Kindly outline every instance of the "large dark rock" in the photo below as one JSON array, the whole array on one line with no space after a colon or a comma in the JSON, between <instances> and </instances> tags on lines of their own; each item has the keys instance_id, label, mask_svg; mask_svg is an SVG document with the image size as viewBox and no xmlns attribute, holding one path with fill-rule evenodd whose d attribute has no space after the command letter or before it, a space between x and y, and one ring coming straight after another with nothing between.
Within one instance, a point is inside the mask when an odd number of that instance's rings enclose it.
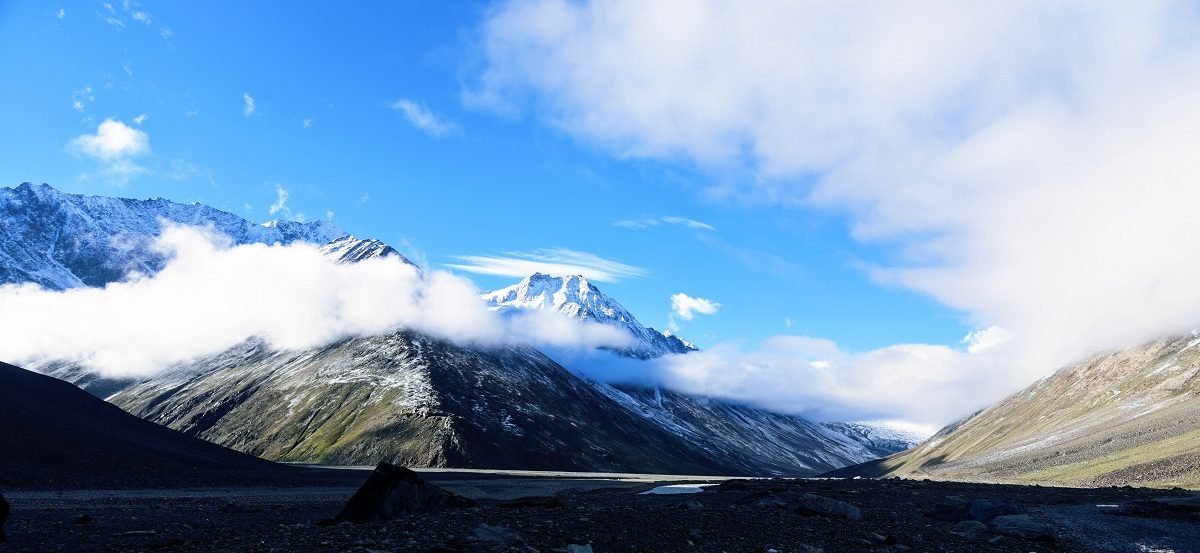
<instances>
[{"instance_id":1,"label":"large dark rock","mask_svg":"<svg viewBox=\"0 0 1200 553\"><path fill-rule=\"evenodd\" d=\"M402 515L426 512L439 509L473 506L475 502L426 483L414 472L406 468L381 462L371 475L349 501L335 521L361 523L392 520Z\"/></svg>"},{"instance_id":2,"label":"large dark rock","mask_svg":"<svg viewBox=\"0 0 1200 553\"><path fill-rule=\"evenodd\" d=\"M973 521L989 524L998 516L1023 514L1025 511L1019 502L1005 499L981 500L972 500L964 504L958 503L952 504L938 503L931 509L924 512L922 516L948 522Z\"/></svg>"},{"instance_id":3,"label":"large dark rock","mask_svg":"<svg viewBox=\"0 0 1200 553\"><path fill-rule=\"evenodd\" d=\"M0 495L0 543L4 543L6 536L3 528L7 521L10 511L10 507L3 495Z\"/></svg>"},{"instance_id":4,"label":"large dark rock","mask_svg":"<svg viewBox=\"0 0 1200 553\"><path fill-rule=\"evenodd\" d=\"M1055 529L1048 524L1036 521L1025 515L1003 515L995 518L992 523L992 529L998 534L1054 543L1057 537Z\"/></svg>"},{"instance_id":5,"label":"large dark rock","mask_svg":"<svg viewBox=\"0 0 1200 553\"><path fill-rule=\"evenodd\" d=\"M860 509L847 503L812 494L803 494L794 506L797 512L842 518L851 521L858 521L863 518Z\"/></svg>"},{"instance_id":6,"label":"large dark rock","mask_svg":"<svg viewBox=\"0 0 1200 553\"><path fill-rule=\"evenodd\" d=\"M1020 503L1014 500L1000 499L995 500L973 500L967 503L964 509L964 516L963 520L973 520L988 524L999 516L1024 514L1024 510Z\"/></svg>"}]
</instances>

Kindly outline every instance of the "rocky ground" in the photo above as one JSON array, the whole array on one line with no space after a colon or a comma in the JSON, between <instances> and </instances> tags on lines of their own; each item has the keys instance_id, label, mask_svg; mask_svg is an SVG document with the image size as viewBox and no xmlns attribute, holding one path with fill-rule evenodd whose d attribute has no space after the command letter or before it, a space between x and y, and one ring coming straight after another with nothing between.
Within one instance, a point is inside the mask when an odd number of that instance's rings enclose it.
<instances>
[{"instance_id":1,"label":"rocky ground","mask_svg":"<svg viewBox=\"0 0 1200 553\"><path fill-rule=\"evenodd\" d=\"M444 473L424 475L435 485L476 500L476 506L403 516L391 522L329 524L356 489L351 487L241 488L180 491L160 490L15 492L6 494L13 507L3 551L85 551L390 552L394 551L641 552L978 552L1200 552L1200 500L1194 492L1127 488L1073 489L893 480L730 480L693 494L639 494L658 485L634 480L512 477ZM540 496L537 501L511 501L518 496Z\"/></svg>"}]
</instances>

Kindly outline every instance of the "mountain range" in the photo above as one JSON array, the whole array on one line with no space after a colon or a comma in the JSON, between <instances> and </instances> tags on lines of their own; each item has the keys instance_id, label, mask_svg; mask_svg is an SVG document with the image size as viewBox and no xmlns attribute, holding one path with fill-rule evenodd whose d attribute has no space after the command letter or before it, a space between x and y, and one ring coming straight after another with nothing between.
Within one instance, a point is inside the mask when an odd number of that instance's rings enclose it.
<instances>
[{"instance_id":1,"label":"mountain range","mask_svg":"<svg viewBox=\"0 0 1200 553\"><path fill-rule=\"evenodd\" d=\"M869 460L912 445L912 441L884 441L864 427L824 424L712 398L691 396L664 389L598 382L578 375L531 346L466 346L401 329L384 335L347 339L305 351L276 351L253 338L224 352L171 367L152 377L135 380L106 379L69 362L44 362L33 368L72 382L145 419L266 459L343 464L372 464L384 460L408 465L757 475L768 474L810 475ZM383 242L354 238L329 222L275 222L259 225L204 205L64 194L48 186L26 184L0 191L0 283L33 283L52 289L105 285L134 272L152 275L168 261L152 245L163 224L203 225L228 236L233 244L312 242L334 262L353 263L379 256L404 256ZM629 334L633 345L613 352L636 360L688 353L697 348L682 338L644 326L620 304L580 276L535 274L510 287L482 295L487 304L502 312L538 309L617 328Z\"/></svg>"},{"instance_id":2,"label":"mountain range","mask_svg":"<svg viewBox=\"0 0 1200 553\"><path fill-rule=\"evenodd\" d=\"M316 244L326 244L347 234L331 222L323 221L312 222L272 221L266 224L254 224L236 215L201 204L181 204L162 199L140 200L64 193L45 184L24 183L14 188L0 188L0 283L34 283L48 289L57 290L86 286L101 286L124 279L131 273L154 274L168 261L163 253L155 249L154 242L165 224L207 227L229 238L233 244L310 242Z\"/></svg>"}]
</instances>

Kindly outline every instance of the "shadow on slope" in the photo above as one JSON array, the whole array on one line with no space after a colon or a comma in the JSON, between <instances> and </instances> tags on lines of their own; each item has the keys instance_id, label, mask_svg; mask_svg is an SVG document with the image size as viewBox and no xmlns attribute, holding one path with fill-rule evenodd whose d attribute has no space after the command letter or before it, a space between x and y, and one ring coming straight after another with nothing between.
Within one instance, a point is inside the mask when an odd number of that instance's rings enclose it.
<instances>
[{"instance_id":1,"label":"shadow on slope","mask_svg":"<svg viewBox=\"0 0 1200 553\"><path fill-rule=\"evenodd\" d=\"M276 485L334 480L357 481L361 476L280 465L194 438L133 416L68 383L7 364L0 363L0 477L0 488L49 489L68 488L183 487L226 485Z\"/></svg>"}]
</instances>

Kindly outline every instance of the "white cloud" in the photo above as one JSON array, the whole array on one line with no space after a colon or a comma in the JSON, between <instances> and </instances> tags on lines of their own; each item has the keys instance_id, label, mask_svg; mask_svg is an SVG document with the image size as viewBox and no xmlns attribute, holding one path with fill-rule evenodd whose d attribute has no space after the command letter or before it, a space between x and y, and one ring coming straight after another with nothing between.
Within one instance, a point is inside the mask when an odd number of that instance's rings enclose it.
<instances>
[{"instance_id":1,"label":"white cloud","mask_svg":"<svg viewBox=\"0 0 1200 553\"><path fill-rule=\"evenodd\" d=\"M510 109L524 105L555 127L623 156L692 161L721 175L744 175L706 192L711 198L737 197L848 214L855 238L884 245L886 252L871 273L881 281L925 292L982 327L997 325L1016 336L1003 347L979 353L1008 359L980 366L971 354L906 346L889 354L923 352L938 363L964 364L957 370L979 384L959 407L961 415L1090 352L1190 329L1200 321L1200 290L1190 276L1200 272L1194 237L1199 235L1200 167L1194 161L1200 128L1200 16L1190 2L1169 0L1048 3L1028 0L980 4L941 0L899 3L770 1L736 5L724 2L576 2L538 0L502 3L483 25L484 70L468 95L474 102ZM885 402L897 394L872 387Z\"/></svg>"},{"instance_id":2,"label":"white cloud","mask_svg":"<svg viewBox=\"0 0 1200 553\"><path fill-rule=\"evenodd\" d=\"M246 117L251 117L256 111L256 103L254 98L247 92L243 94L243 115Z\"/></svg>"},{"instance_id":3,"label":"white cloud","mask_svg":"<svg viewBox=\"0 0 1200 553\"><path fill-rule=\"evenodd\" d=\"M822 421L886 420L910 427L937 428L977 408L979 386L1009 387L1004 375L1005 357L998 350L975 354L945 346L902 344L860 353L848 352L829 340L792 335L770 337L756 344L718 343L710 349L646 361L626 359L607 352L574 349L567 351L548 350L548 354L575 372L601 381L660 386L686 393L736 401L783 413L795 414Z\"/></svg>"},{"instance_id":4,"label":"white cloud","mask_svg":"<svg viewBox=\"0 0 1200 553\"><path fill-rule=\"evenodd\" d=\"M685 320L692 320L696 314L707 315L715 314L719 309L721 305L708 299L689 296L683 293L678 293L671 296L672 312L673 315Z\"/></svg>"},{"instance_id":5,"label":"white cloud","mask_svg":"<svg viewBox=\"0 0 1200 553\"><path fill-rule=\"evenodd\" d=\"M960 342L966 345L969 353L980 353L997 347L1012 340L1015 336L1010 332L1000 327L994 325L986 328L975 330L967 334Z\"/></svg>"},{"instance_id":6,"label":"white cloud","mask_svg":"<svg viewBox=\"0 0 1200 553\"><path fill-rule=\"evenodd\" d=\"M272 216L278 215L284 219L302 222L306 220L306 215L302 212L294 212L288 204L290 197L289 191L280 184L275 184L276 200L268 208L268 214Z\"/></svg>"},{"instance_id":7,"label":"white cloud","mask_svg":"<svg viewBox=\"0 0 1200 553\"><path fill-rule=\"evenodd\" d=\"M145 114L139 114L133 118L133 122L137 125L142 125L147 118L148 116Z\"/></svg>"},{"instance_id":8,"label":"white cloud","mask_svg":"<svg viewBox=\"0 0 1200 553\"><path fill-rule=\"evenodd\" d=\"M142 23L147 25L151 24L152 20L151 16L145 12L140 10L132 13L131 18Z\"/></svg>"},{"instance_id":9,"label":"white cloud","mask_svg":"<svg viewBox=\"0 0 1200 553\"><path fill-rule=\"evenodd\" d=\"M416 128L434 137L441 137L453 130L454 125L430 111L425 105L417 103L411 100L401 98L391 104L391 108L398 111Z\"/></svg>"},{"instance_id":10,"label":"white cloud","mask_svg":"<svg viewBox=\"0 0 1200 553\"><path fill-rule=\"evenodd\" d=\"M474 273L522 278L538 272L555 275L581 275L591 280L602 282L614 282L628 278L643 277L649 274L645 269L601 257L590 253L562 248L551 248L525 252L511 252L503 256L455 256L459 263L448 264L447 267Z\"/></svg>"},{"instance_id":11,"label":"white cloud","mask_svg":"<svg viewBox=\"0 0 1200 553\"><path fill-rule=\"evenodd\" d=\"M311 128L313 124L313 118L311 117L305 117L302 121L302 128Z\"/></svg>"},{"instance_id":12,"label":"white cloud","mask_svg":"<svg viewBox=\"0 0 1200 553\"><path fill-rule=\"evenodd\" d=\"M360 198L360 204L364 205L368 203L370 201L371 197L369 193L364 193Z\"/></svg>"},{"instance_id":13,"label":"white cloud","mask_svg":"<svg viewBox=\"0 0 1200 553\"><path fill-rule=\"evenodd\" d=\"M470 282L443 271L421 271L394 258L378 258L354 264L334 264L313 244L228 246L229 239L199 228L167 227L156 244L173 259L155 277L134 277L106 287L48 291L33 285L0 285L0 335L0 359L23 363L54 359L78 361L107 376L145 376L175 363L222 351L254 336L280 349L303 349L323 345L344 337L374 335L398 328L409 328L462 343L498 344L521 343L591 347L624 345L630 338L608 327L598 328L552 314L503 317L487 309ZM279 275L300 275L304 278L283 278Z\"/></svg>"},{"instance_id":14,"label":"white cloud","mask_svg":"<svg viewBox=\"0 0 1200 553\"><path fill-rule=\"evenodd\" d=\"M95 134L85 134L72 139L67 146L68 150L76 155L90 158L100 163L98 174L106 180L115 184L123 185L135 176L149 172L146 168L140 166L132 160L150 152L149 137L144 131L126 125L120 121L109 118L100 124Z\"/></svg>"},{"instance_id":15,"label":"white cloud","mask_svg":"<svg viewBox=\"0 0 1200 553\"><path fill-rule=\"evenodd\" d=\"M66 13L64 8L59 8L56 14L57 19L61 19L65 18L66 14Z\"/></svg>"},{"instance_id":16,"label":"white cloud","mask_svg":"<svg viewBox=\"0 0 1200 553\"><path fill-rule=\"evenodd\" d=\"M703 222L688 218L676 216L664 216L662 217L642 217L634 219L626 219L613 222L614 226L631 229L638 230L657 226L661 224L667 224L681 226L692 229L712 231L718 230L713 226Z\"/></svg>"},{"instance_id":17,"label":"white cloud","mask_svg":"<svg viewBox=\"0 0 1200 553\"><path fill-rule=\"evenodd\" d=\"M713 231L717 230L715 227L706 223L699 221L682 217L674 216L667 216L662 218L663 222L670 224L682 226L693 229Z\"/></svg>"}]
</instances>

